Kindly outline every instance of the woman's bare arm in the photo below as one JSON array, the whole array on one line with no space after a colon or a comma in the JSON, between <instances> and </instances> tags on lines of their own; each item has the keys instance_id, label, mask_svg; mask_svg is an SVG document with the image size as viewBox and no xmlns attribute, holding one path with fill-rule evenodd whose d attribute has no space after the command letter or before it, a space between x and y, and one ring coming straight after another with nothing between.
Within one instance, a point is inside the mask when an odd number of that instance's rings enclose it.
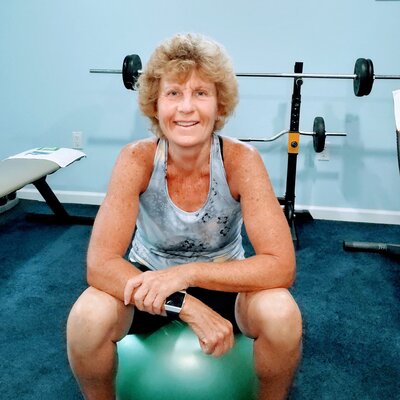
<instances>
[{"instance_id":1,"label":"woman's bare arm","mask_svg":"<svg viewBox=\"0 0 400 400\"><path fill-rule=\"evenodd\" d=\"M124 288L128 279L139 273L124 257L132 238L136 223L139 205L139 196L146 188L152 171L154 154L156 145L154 140L144 140L126 146L122 149L114 167L107 194L96 217L89 245L87 260L87 279L89 284L122 300Z\"/></svg>"}]
</instances>

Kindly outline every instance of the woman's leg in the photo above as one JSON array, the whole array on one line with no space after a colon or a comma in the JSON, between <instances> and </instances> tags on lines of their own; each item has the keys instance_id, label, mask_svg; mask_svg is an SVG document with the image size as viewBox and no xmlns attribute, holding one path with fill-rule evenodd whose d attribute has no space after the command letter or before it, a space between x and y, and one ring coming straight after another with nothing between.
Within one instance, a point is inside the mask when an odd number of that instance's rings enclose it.
<instances>
[{"instance_id":1,"label":"woman's leg","mask_svg":"<svg viewBox=\"0 0 400 400\"><path fill-rule=\"evenodd\" d=\"M273 289L256 292L239 294L236 305L236 316L239 327L245 335L254 338L254 358L256 373L259 378L260 390L259 399L265 400L270 399L274 400L285 399L288 394L301 354L302 319L299 309L295 301L287 289Z\"/></svg>"},{"instance_id":2,"label":"woman's leg","mask_svg":"<svg viewBox=\"0 0 400 400\"><path fill-rule=\"evenodd\" d=\"M127 333L131 325L133 316L133 306L126 307L123 302L108 294L89 286L82 294L71 309L67 325L67 344L69 363L84 396L88 400L94 399L99 400L105 399L110 400L115 398L115 388L114 383L117 365L116 348L116 342L122 339Z\"/></svg>"}]
</instances>

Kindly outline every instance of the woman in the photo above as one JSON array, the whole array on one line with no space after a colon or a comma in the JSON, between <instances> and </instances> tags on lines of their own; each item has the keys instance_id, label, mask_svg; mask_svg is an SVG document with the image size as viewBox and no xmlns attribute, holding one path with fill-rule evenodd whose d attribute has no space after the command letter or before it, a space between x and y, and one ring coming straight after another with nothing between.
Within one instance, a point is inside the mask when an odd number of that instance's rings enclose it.
<instances>
[{"instance_id":1,"label":"woman","mask_svg":"<svg viewBox=\"0 0 400 400\"><path fill-rule=\"evenodd\" d=\"M260 381L260 399L280 399L286 397L300 356L301 338L301 317L298 307L287 289L292 285L295 274L294 252L288 225L273 191L261 157L255 149L238 141L216 135L233 111L237 102L237 82L229 59L220 45L199 35L177 35L161 44L155 51L138 81L140 108L150 118L156 138L140 140L125 147L121 152L114 168L107 195L96 217L88 252L87 276L90 287L81 295L71 310L67 328L68 352L71 367L86 399L114 399L114 381L116 369L116 343L128 333L155 329L176 316L187 323L196 334L203 352L217 357L228 352L234 343L234 333L240 331L254 339L255 368ZM240 234L243 221L256 255L245 259ZM124 258L130 244L129 261Z\"/></svg>"}]
</instances>

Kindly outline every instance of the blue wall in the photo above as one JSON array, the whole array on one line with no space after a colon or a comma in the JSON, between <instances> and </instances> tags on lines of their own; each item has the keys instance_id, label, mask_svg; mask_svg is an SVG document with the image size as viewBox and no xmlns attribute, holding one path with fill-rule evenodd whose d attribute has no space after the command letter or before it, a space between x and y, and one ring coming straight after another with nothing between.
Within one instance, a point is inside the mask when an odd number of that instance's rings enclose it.
<instances>
[{"instance_id":1,"label":"blue wall","mask_svg":"<svg viewBox=\"0 0 400 400\"><path fill-rule=\"evenodd\" d=\"M90 0L74 1L36 0L14 0L2 3L0 14L0 104L1 158L37 146L72 146L72 131L84 132L87 158L50 177L51 186L57 190L105 192L113 164L120 148L126 143L149 135L147 121L141 116L136 104L136 94L124 88L120 76L89 74L89 68L120 68L125 54L138 53L145 63L156 44L177 32L201 32L223 43L233 59L236 71L251 72L292 72L295 61L304 61L304 72L339 73L352 73L357 57L372 58L376 74L400 74L399 30L400 3L366 0L323 2L315 0L300 1L198 1L170 0L166 1ZM328 131L347 131L347 138L329 138L330 162L318 161L310 138L302 136L297 175L297 202L306 205L382 210L400 210L400 183L396 154L392 91L400 87L400 81L377 81L369 97L355 98L350 80L305 80L302 90L301 130L311 130L314 116L324 116ZM292 79L258 79L242 78L240 82L240 104L223 133L235 137L267 137L288 128ZM285 190L287 141L285 137L272 143L257 145L269 170L277 195L283 195Z\"/></svg>"}]
</instances>

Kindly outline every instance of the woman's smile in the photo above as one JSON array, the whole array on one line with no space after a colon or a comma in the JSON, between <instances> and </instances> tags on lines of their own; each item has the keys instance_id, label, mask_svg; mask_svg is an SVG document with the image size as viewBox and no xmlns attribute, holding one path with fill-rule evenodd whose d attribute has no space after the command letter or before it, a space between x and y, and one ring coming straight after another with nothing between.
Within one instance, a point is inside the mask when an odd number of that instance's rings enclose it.
<instances>
[{"instance_id":1,"label":"woman's smile","mask_svg":"<svg viewBox=\"0 0 400 400\"><path fill-rule=\"evenodd\" d=\"M198 124L200 122L196 121L175 121L175 124L181 127L188 128L188 127L192 127Z\"/></svg>"}]
</instances>

